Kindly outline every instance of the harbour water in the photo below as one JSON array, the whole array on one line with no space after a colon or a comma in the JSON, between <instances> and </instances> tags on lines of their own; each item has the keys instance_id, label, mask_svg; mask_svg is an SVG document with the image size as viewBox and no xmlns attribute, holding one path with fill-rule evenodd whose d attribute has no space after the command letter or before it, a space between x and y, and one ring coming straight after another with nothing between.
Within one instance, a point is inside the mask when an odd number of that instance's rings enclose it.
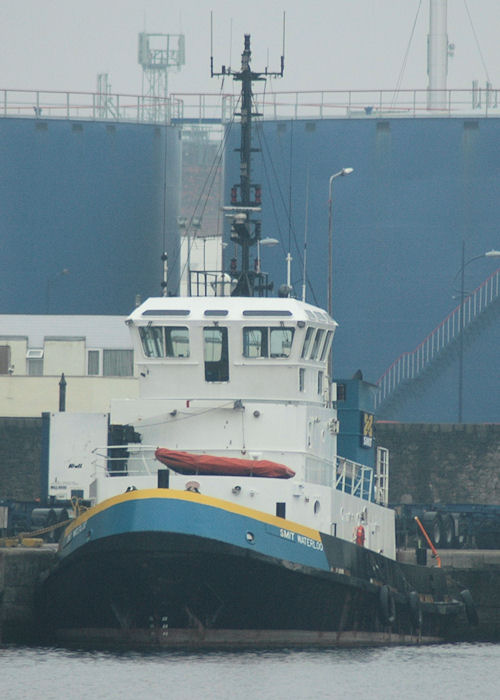
<instances>
[{"instance_id":1,"label":"harbour water","mask_svg":"<svg viewBox=\"0 0 500 700\"><path fill-rule=\"evenodd\" d=\"M498 669L500 665L500 644L450 644L421 647L403 647L330 650L284 650L244 652L176 653L162 651L153 653L73 651L51 648L0 647L0 695L3 700L38 697L48 700L65 698L139 700L166 698L173 700L203 699L302 700L327 698L416 699L480 698L486 700L499 698Z\"/></svg>"}]
</instances>

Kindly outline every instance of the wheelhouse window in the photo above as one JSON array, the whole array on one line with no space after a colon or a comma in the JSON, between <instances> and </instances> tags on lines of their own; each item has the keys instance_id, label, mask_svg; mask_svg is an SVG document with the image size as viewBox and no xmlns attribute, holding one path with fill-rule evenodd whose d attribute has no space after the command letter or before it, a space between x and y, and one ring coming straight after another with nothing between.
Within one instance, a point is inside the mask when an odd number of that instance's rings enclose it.
<instances>
[{"instance_id":1,"label":"wheelhouse window","mask_svg":"<svg viewBox=\"0 0 500 700\"><path fill-rule=\"evenodd\" d=\"M326 358L327 354L329 351L333 335L333 331L328 331L326 335L326 337L324 345L321 354L320 361L324 361Z\"/></svg>"},{"instance_id":2,"label":"wheelhouse window","mask_svg":"<svg viewBox=\"0 0 500 700\"><path fill-rule=\"evenodd\" d=\"M319 371L318 373L317 382L317 393L321 395L323 393L324 375L323 371Z\"/></svg>"},{"instance_id":3,"label":"wheelhouse window","mask_svg":"<svg viewBox=\"0 0 500 700\"><path fill-rule=\"evenodd\" d=\"M204 338L205 381L216 382L229 381L229 363L228 340L228 333L226 327L212 326L203 328Z\"/></svg>"},{"instance_id":4,"label":"wheelhouse window","mask_svg":"<svg viewBox=\"0 0 500 700\"><path fill-rule=\"evenodd\" d=\"M293 341L294 329L280 326L281 327L247 327L243 328L243 353L244 357L253 358L264 357L281 358L290 356Z\"/></svg>"},{"instance_id":5,"label":"wheelhouse window","mask_svg":"<svg viewBox=\"0 0 500 700\"><path fill-rule=\"evenodd\" d=\"M324 336L325 332L323 329L318 329L316 332L310 356L310 360L316 360L318 356Z\"/></svg>"},{"instance_id":6,"label":"wheelhouse window","mask_svg":"<svg viewBox=\"0 0 500 700\"><path fill-rule=\"evenodd\" d=\"M303 368L299 368L299 391L302 392L305 390L305 369Z\"/></svg>"},{"instance_id":7,"label":"wheelhouse window","mask_svg":"<svg viewBox=\"0 0 500 700\"><path fill-rule=\"evenodd\" d=\"M313 335L315 328L310 326L307 329L301 355L301 358L306 358L310 345Z\"/></svg>"},{"instance_id":8,"label":"wheelhouse window","mask_svg":"<svg viewBox=\"0 0 500 700\"><path fill-rule=\"evenodd\" d=\"M187 327L179 326L141 326L139 331L144 353L148 358L182 358L189 357L189 331Z\"/></svg>"}]
</instances>

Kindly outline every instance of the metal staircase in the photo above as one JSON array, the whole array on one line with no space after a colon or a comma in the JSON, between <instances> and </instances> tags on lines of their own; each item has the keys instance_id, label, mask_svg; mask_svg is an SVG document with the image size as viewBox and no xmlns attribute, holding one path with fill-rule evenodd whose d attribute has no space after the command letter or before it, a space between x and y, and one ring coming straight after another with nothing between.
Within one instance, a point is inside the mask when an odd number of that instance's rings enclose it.
<instances>
[{"instance_id":1,"label":"metal staircase","mask_svg":"<svg viewBox=\"0 0 500 700\"><path fill-rule=\"evenodd\" d=\"M435 372L443 369L454 359L458 349L460 336L464 342L470 342L480 329L480 325L493 319L500 310L500 268L495 271L479 286L470 294L412 351L401 354L380 377L377 382L378 389L375 398L375 410L379 419L390 418L395 407L411 394L412 389L423 388L425 379L435 377Z\"/></svg>"}]
</instances>

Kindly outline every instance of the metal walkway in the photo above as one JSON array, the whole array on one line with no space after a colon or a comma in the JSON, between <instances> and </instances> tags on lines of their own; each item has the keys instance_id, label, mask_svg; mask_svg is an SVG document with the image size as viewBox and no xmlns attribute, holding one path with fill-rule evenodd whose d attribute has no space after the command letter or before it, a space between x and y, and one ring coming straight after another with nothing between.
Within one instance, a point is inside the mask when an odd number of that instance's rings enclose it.
<instances>
[{"instance_id":1,"label":"metal walkway","mask_svg":"<svg viewBox=\"0 0 500 700\"><path fill-rule=\"evenodd\" d=\"M378 380L375 401L375 409L379 418L390 418L391 411L410 389L414 380L420 380L431 374L432 370L443 368L454 359L462 333L463 340L471 340L474 333L478 331L479 322L490 320L500 309L500 268L495 271L460 304L412 351L401 354L381 376Z\"/></svg>"},{"instance_id":2,"label":"metal walkway","mask_svg":"<svg viewBox=\"0 0 500 700\"><path fill-rule=\"evenodd\" d=\"M239 94L214 92L206 93L171 93L168 98L103 92L52 91L43 90L0 89L0 118L14 117L19 118L89 120L164 124L187 123L197 124L224 123L231 120L238 106ZM441 109L428 109L429 90L425 89L401 90L321 90L277 92L270 87L264 92L254 94L255 110L268 120L291 119L310 119L314 120L338 118L359 119L439 117L498 118L500 114L500 90L475 88L446 90L446 105Z\"/></svg>"}]
</instances>

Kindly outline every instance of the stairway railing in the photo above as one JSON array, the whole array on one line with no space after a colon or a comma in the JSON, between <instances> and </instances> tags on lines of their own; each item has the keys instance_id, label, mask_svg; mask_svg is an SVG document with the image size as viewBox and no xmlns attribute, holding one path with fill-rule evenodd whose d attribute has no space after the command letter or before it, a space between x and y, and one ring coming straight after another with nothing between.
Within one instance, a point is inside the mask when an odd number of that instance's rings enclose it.
<instances>
[{"instance_id":1,"label":"stairway railing","mask_svg":"<svg viewBox=\"0 0 500 700\"><path fill-rule=\"evenodd\" d=\"M479 316L493 303L500 298L500 268L495 271L479 286L470 294L417 346L413 351L402 353L381 376L377 382L378 391L376 392L375 405L377 410L389 398L402 383L415 379L425 371L458 337L460 333L464 333Z\"/></svg>"}]
</instances>

